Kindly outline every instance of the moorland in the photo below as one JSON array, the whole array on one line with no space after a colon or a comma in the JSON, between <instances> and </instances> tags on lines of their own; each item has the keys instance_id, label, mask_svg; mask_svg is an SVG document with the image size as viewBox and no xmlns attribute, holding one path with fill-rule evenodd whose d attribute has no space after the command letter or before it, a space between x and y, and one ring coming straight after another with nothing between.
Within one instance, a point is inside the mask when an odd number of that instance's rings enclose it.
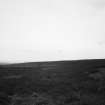
<instances>
[{"instance_id":1,"label":"moorland","mask_svg":"<svg viewBox=\"0 0 105 105\"><path fill-rule=\"evenodd\" d=\"M84 60L79 60L63 61L59 61L39 62L31 62L8 64L1 64L0 67L0 105L105 105L105 59L89 59Z\"/></svg>"}]
</instances>

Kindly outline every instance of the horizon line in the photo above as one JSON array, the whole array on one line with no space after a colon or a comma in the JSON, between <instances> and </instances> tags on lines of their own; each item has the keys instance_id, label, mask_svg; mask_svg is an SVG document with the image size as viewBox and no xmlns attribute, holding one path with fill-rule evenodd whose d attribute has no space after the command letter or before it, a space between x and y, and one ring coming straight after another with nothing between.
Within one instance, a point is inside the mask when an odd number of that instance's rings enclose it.
<instances>
[{"instance_id":1,"label":"horizon line","mask_svg":"<svg viewBox=\"0 0 105 105\"><path fill-rule=\"evenodd\" d=\"M105 60L105 58L88 58L86 59L75 59L67 60L69 59L65 60L48 60L34 61L30 61L16 62L0 62L0 65L7 65L11 64L9 65L14 64L18 64L31 63L42 63L46 62L44 63L51 62L64 62L69 61L67 62L72 61L79 61L92 60Z\"/></svg>"}]
</instances>

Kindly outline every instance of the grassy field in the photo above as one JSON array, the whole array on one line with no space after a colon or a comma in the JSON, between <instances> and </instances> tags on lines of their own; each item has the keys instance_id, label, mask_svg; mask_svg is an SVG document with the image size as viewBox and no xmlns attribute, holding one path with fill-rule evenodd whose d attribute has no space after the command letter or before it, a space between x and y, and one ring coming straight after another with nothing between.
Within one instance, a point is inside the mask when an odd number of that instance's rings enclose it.
<instances>
[{"instance_id":1,"label":"grassy field","mask_svg":"<svg viewBox=\"0 0 105 105\"><path fill-rule=\"evenodd\" d=\"M105 59L95 59L91 60L83 60L63 61L43 62L32 62L16 64L10 64L0 65L0 105L104 105L105 103L104 98L105 100Z\"/></svg>"}]
</instances>

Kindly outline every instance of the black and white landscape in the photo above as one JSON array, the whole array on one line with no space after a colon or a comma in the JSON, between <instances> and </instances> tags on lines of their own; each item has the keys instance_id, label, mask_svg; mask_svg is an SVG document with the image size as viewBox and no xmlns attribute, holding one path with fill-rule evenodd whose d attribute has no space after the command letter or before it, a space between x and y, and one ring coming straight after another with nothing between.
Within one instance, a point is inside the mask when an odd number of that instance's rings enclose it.
<instances>
[{"instance_id":1,"label":"black and white landscape","mask_svg":"<svg viewBox=\"0 0 105 105\"><path fill-rule=\"evenodd\" d=\"M0 105L104 105L105 103L105 59L92 59L90 60L80 60L64 61L60 61L40 62L32 62L24 63L8 64L0 65Z\"/></svg>"},{"instance_id":2,"label":"black and white landscape","mask_svg":"<svg viewBox=\"0 0 105 105\"><path fill-rule=\"evenodd\" d=\"M105 0L0 0L0 105L105 105Z\"/></svg>"}]
</instances>

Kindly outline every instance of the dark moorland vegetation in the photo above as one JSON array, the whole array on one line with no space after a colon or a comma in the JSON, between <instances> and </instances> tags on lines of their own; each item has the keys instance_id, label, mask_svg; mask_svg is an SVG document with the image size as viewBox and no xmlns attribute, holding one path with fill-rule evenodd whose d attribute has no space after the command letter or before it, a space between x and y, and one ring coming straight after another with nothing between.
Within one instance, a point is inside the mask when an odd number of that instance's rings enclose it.
<instances>
[{"instance_id":1,"label":"dark moorland vegetation","mask_svg":"<svg viewBox=\"0 0 105 105\"><path fill-rule=\"evenodd\" d=\"M0 65L0 105L105 105L105 59L96 59L92 60L88 60L66 61L44 62L33 62L16 64Z\"/></svg>"}]
</instances>

